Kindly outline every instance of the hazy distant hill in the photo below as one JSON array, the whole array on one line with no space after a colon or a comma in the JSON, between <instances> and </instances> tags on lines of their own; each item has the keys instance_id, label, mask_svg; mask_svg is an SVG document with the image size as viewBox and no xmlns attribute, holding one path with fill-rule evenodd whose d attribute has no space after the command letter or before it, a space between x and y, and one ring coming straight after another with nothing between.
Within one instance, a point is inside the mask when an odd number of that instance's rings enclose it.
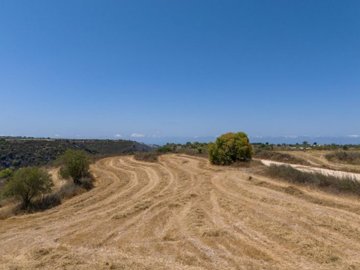
<instances>
[{"instance_id":1,"label":"hazy distant hill","mask_svg":"<svg viewBox=\"0 0 360 270\"><path fill-rule=\"evenodd\" d=\"M81 149L93 155L103 156L129 153L137 151L149 151L151 147L137 142L124 140L82 140L50 139L43 139L11 137L2 137L0 140L0 169L10 167L14 167L16 168L26 166L44 165L54 160L67 149Z\"/></svg>"}]
</instances>

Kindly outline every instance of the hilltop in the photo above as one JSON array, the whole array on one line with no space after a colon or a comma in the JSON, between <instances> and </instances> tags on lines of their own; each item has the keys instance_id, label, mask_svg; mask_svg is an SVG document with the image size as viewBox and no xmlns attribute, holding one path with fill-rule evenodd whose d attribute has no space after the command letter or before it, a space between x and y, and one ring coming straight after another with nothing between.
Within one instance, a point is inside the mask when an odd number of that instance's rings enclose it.
<instances>
[{"instance_id":1,"label":"hilltop","mask_svg":"<svg viewBox=\"0 0 360 270\"><path fill-rule=\"evenodd\" d=\"M107 156L131 153L139 151L148 151L152 148L147 145L133 141L125 140L102 140L98 139L94 140L66 139L36 138L18 137L0 137L0 169L11 167L16 168L27 166L34 166L45 165L53 161L67 149L81 149L94 156Z\"/></svg>"}]
</instances>

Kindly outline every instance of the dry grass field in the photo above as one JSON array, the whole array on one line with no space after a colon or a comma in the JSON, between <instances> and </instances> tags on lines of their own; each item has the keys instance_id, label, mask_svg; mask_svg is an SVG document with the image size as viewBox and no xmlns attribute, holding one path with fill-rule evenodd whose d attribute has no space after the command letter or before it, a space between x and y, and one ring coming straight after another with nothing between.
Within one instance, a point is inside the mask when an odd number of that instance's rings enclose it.
<instances>
[{"instance_id":1,"label":"dry grass field","mask_svg":"<svg viewBox=\"0 0 360 270\"><path fill-rule=\"evenodd\" d=\"M183 155L163 155L154 163L138 161L130 156L106 158L99 161L90 168L96 179L94 189L68 200L60 206L40 213L18 216L0 221L0 269L287 269L360 269L360 202L359 198L342 195L334 195L268 178L257 173L262 167L243 168L211 166L206 159Z\"/></svg>"}]
</instances>

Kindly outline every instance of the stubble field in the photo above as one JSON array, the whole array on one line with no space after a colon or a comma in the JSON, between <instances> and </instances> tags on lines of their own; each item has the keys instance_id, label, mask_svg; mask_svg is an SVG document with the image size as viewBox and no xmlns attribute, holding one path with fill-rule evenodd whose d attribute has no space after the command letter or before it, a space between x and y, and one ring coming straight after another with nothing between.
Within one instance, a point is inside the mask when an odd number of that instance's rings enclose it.
<instances>
[{"instance_id":1,"label":"stubble field","mask_svg":"<svg viewBox=\"0 0 360 270\"><path fill-rule=\"evenodd\" d=\"M95 163L91 169L96 179L95 188L88 192L72 198L56 208L40 213L18 216L0 221L0 269L232 269L360 269L360 200L354 197L333 195L268 178L256 172L262 168L243 168L211 166L206 159L175 154L161 156L159 163L138 162L130 156L106 158Z\"/></svg>"}]
</instances>

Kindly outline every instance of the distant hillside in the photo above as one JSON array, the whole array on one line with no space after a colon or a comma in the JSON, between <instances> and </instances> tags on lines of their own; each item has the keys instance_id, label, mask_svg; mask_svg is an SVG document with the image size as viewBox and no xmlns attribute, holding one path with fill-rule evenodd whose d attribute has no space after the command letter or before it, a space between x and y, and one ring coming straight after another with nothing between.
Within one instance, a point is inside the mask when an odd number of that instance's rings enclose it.
<instances>
[{"instance_id":1,"label":"distant hillside","mask_svg":"<svg viewBox=\"0 0 360 270\"><path fill-rule=\"evenodd\" d=\"M27 166L32 166L45 165L52 161L53 161L67 149L81 149L92 155L99 156L115 155L120 154L130 153L138 151L147 151L151 150L151 147L137 142L124 140L88 140L46 139L2 137L4 138L0 138L0 169L11 167L17 168Z\"/></svg>"}]
</instances>

